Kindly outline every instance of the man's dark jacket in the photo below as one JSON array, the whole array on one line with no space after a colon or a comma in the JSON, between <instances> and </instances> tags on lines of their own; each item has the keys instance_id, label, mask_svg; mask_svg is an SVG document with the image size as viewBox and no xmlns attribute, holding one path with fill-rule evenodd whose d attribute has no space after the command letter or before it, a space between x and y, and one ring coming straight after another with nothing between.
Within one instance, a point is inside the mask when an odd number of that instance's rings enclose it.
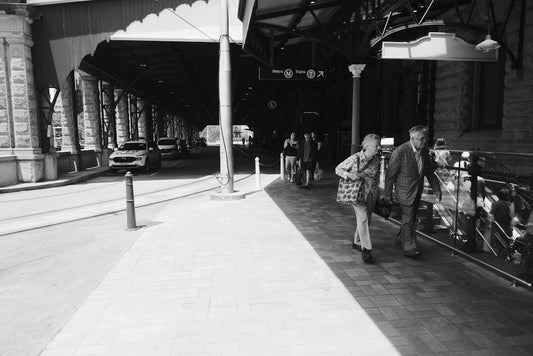
<instances>
[{"instance_id":1,"label":"man's dark jacket","mask_svg":"<svg viewBox=\"0 0 533 356\"><path fill-rule=\"evenodd\" d=\"M393 151L386 174L384 197L391 198L394 184L396 201L404 205L410 205L419 200L422 194L425 176L432 187L435 194L440 194L441 191L438 179L434 172L434 167L430 158L428 148L421 149L421 155L423 163L422 172L419 173L417 162L411 143L408 141Z\"/></svg>"}]
</instances>

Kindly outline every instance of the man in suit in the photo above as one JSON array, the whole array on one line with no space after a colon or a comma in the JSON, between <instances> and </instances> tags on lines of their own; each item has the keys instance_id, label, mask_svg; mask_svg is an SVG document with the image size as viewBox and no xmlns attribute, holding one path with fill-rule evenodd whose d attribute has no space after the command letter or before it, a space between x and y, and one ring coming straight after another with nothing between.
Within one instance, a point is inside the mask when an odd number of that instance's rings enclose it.
<instances>
[{"instance_id":1,"label":"man in suit","mask_svg":"<svg viewBox=\"0 0 533 356\"><path fill-rule=\"evenodd\" d=\"M441 189L432 164L427 146L427 127L420 125L412 127L409 131L410 140L404 143L393 151L386 174L384 196L386 201L391 202L393 187L395 188L395 197L400 206L402 212L401 223L401 227L397 237L399 243L403 248L405 256L412 258L418 258L422 254L417 245L415 228L418 209L424 185L424 177L426 177L431 185L435 194L440 202L442 196Z\"/></svg>"}]
</instances>

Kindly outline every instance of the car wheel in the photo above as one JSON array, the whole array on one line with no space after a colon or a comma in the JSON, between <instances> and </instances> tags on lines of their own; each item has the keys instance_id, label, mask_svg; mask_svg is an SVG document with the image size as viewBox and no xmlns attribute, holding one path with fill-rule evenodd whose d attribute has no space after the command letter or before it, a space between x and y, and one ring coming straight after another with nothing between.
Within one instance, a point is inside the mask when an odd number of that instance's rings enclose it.
<instances>
[{"instance_id":1,"label":"car wheel","mask_svg":"<svg viewBox=\"0 0 533 356\"><path fill-rule=\"evenodd\" d=\"M150 159L147 158L145 162L144 168L143 166L145 172L149 172L151 167L150 164L151 164Z\"/></svg>"}]
</instances>

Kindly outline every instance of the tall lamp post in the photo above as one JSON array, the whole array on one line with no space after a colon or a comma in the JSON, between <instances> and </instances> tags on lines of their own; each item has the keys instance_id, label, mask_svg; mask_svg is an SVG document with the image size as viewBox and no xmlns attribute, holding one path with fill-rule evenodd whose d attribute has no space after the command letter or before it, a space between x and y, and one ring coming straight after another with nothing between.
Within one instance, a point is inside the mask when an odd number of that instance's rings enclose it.
<instances>
[{"instance_id":1,"label":"tall lamp post","mask_svg":"<svg viewBox=\"0 0 533 356\"><path fill-rule=\"evenodd\" d=\"M231 69L228 12L228 0L220 0L221 8L220 20L221 34L219 40L220 44L219 61L219 99L220 121L219 125L220 133L220 168L219 181L221 185L220 190L221 194L233 193L234 187L233 152L232 153L233 143L232 120L231 93Z\"/></svg>"}]
</instances>

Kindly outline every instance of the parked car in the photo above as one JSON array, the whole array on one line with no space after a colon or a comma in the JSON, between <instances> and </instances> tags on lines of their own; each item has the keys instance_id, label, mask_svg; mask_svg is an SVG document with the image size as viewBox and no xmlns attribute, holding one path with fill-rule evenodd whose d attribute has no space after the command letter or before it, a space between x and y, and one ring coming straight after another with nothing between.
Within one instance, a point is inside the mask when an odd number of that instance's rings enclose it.
<instances>
[{"instance_id":1,"label":"parked car","mask_svg":"<svg viewBox=\"0 0 533 356\"><path fill-rule=\"evenodd\" d=\"M207 142L205 137L200 137L195 140L195 146L198 147L205 147L207 146Z\"/></svg>"},{"instance_id":2,"label":"parked car","mask_svg":"<svg viewBox=\"0 0 533 356\"><path fill-rule=\"evenodd\" d=\"M154 141L136 140L134 141L128 141L123 144L110 155L108 165L111 170L130 169L142 169L148 172L152 167L161 168L161 153Z\"/></svg>"},{"instance_id":3,"label":"parked car","mask_svg":"<svg viewBox=\"0 0 533 356\"><path fill-rule=\"evenodd\" d=\"M157 141L157 145L161 153L163 159L164 158L168 158L175 159L179 157L181 150L181 148L178 143L176 139L172 138L161 138Z\"/></svg>"}]
</instances>

